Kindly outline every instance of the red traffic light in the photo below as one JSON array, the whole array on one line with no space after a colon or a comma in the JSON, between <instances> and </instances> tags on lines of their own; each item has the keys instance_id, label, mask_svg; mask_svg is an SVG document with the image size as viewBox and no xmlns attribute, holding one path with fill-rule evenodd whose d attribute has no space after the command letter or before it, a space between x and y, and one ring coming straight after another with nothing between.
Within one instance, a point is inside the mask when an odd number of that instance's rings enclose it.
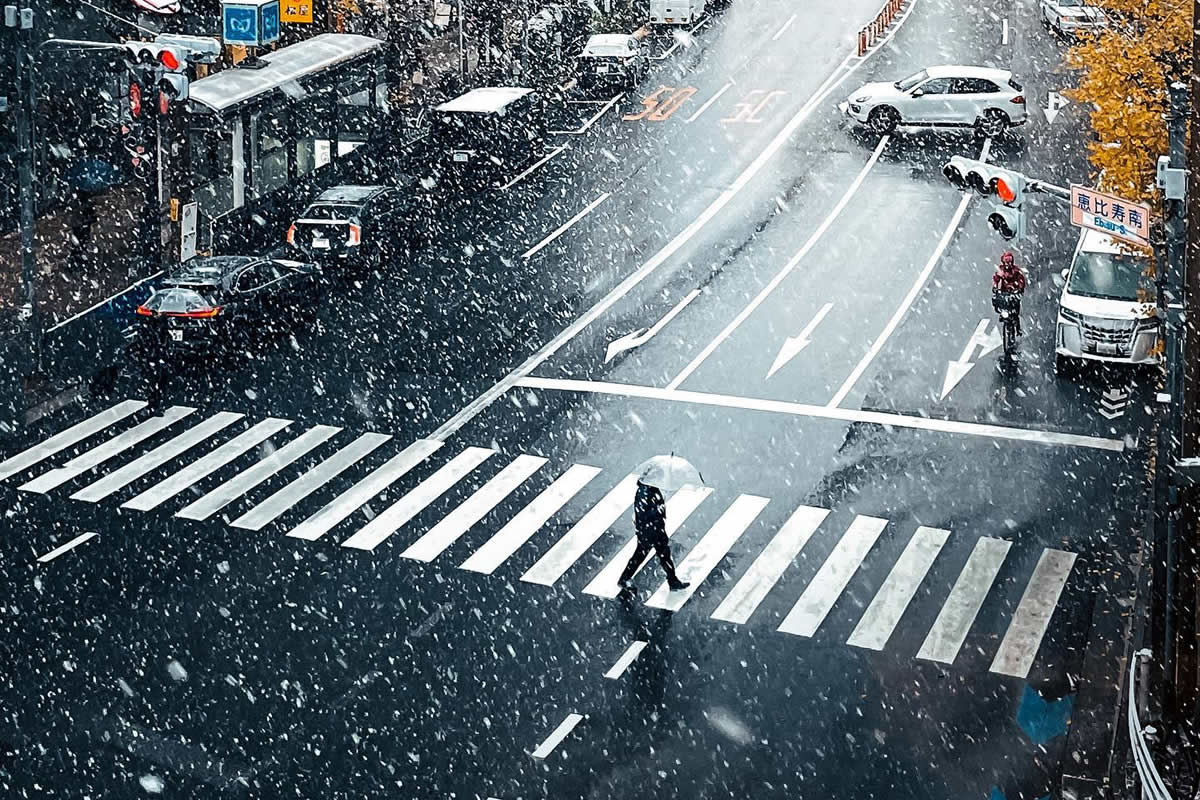
<instances>
[{"instance_id":1,"label":"red traffic light","mask_svg":"<svg viewBox=\"0 0 1200 800\"><path fill-rule=\"evenodd\" d=\"M142 93L140 85L136 81L131 81L129 87L129 94L130 110L132 117L136 118L140 116L142 105Z\"/></svg>"},{"instance_id":2,"label":"red traffic light","mask_svg":"<svg viewBox=\"0 0 1200 800\"><path fill-rule=\"evenodd\" d=\"M169 98L167 94L159 91L158 98L159 113L162 115L166 115L169 110Z\"/></svg>"},{"instance_id":3,"label":"red traffic light","mask_svg":"<svg viewBox=\"0 0 1200 800\"><path fill-rule=\"evenodd\" d=\"M169 49L164 49L159 52L158 57L159 61L166 69L174 71L180 68L180 62L176 55Z\"/></svg>"},{"instance_id":4,"label":"red traffic light","mask_svg":"<svg viewBox=\"0 0 1200 800\"><path fill-rule=\"evenodd\" d=\"M1005 204L1012 203L1016 198L1016 193L1014 187L1010 186L1008 182L1002 177L994 178L994 187L996 193Z\"/></svg>"}]
</instances>

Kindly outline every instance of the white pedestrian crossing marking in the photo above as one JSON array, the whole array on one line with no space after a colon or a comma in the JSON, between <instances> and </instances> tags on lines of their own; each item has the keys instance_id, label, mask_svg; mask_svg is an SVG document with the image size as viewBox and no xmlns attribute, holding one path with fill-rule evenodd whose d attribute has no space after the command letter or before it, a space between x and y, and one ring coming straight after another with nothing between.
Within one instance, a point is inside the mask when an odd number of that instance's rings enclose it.
<instances>
[{"instance_id":1,"label":"white pedestrian crossing marking","mask_svg":"<svg viewBox=\"0 0 1200 800\"><path fill-rule=\"evenodd\" d=\"M960 574L918 653L918 658L949 664L953 663L1000 569L1011 546L1009 541L982 536L976 543L967 563Z\"/></svg>"},{"instance_id":2,"label":"white pedestrian crossing marking","mask_svg":"<svg viewBox=\"0 0 1200 800\"><path fill-rule=\"evenodd\" d=\"M219 412L197 425L181 433L135 460L71 495L72 499L89 502L97 502L127 486L131 483L175 458L242 418L243 414L231 412Z\"/></svg>"},{"instance_id":3,"label":"white pedestrian crossing marking","mask_svg":"<svg viewBox=\"0 0 1200 800\"><path fill-rule=\"evenodd\" d=\"M577 713L570 713L559 725L539 746L531 755L533 758L541 760L550 755L557 746L576 726L585 717Z\"/></svg>"},{"instance_id":4,"label":"white pedestrian crossing marking","mask_svg":"<svg viewBox=\"0 0 1200 800\"><path fill-rule=\"evenodd\" d=\"M122 504L123 508L144 511L149 511L233 461L291 424L291 420L269 417L239 434L199 459Z\"/></svg>"},{"instance_id":5,"label":"white pedestrian crossing marking","mask_svg":"<svg viewBox=\"0 0 1200 800\"><path fill-rule=\"evenodd\" d=\"M646 602L648 606L676 612L693 596L703 582L769 502L768 498L744 494L739 496L676 567L679 578L691 584L687 588L671 592L665 580Z\"/></svg>"},{"instance_id":6,"label":"white pedestrian crossing marking","mask_svg":"<svg viewBox=\"0 0 1200 800\"><path fill-rule=\"evenodd\" d=\"M311 541L318 539L404 475L441 447L444 442L422 439L413 443L356 483L292 530L288 535Z\"/></svg>"},{"instance_id":7,"label":"white pedestrian crossing marking","mask_svg":"<svg viewBox=\"0 0 1200 800\"><path fill-rule=\"evenodd\" d=\"M166 410L163 415L147 419L132 428L77 456L60 467L49 471L19 487L23 492L46 493L84 474L107 460L116 456L158 433L196 410L189 407L175 406Z\"/></svg>"},{"instance_id":8,"label":"white pedestrian crossing marking","mask_svg":"<svg viewBox=\"0 0 1200 800\"><path fill-rule=\"evenodd\" d=\"M552 585L595 544L598 539L631 507L636 491L637 475L631 474L622 479L604 498L595 505L520 578L524 581L547 586Z\"/></svg>"},{"instance_id":9,"label":"white pedestrian crossing marking","mask_svg":"<svg viewBox=\"0 0 1200 800\"><path fill-rule=\"evenodd\" d=\"M97 532L86 532L75 537L69 541L50 551L37 558L38 563L47 563L55 559L78 546L98 536Z\"/></svg>"},{"instance_id":10,"label":"white pedestrian crossing marking","mask_svg":"<svg viewBox=\"0 0 1200 800\"><path fill-rule=\"evenodd\" d=\"M496 475L403 552L402 557L429 563L443 552L546 463L547 459L522 453Z\"/></svg>"},{"instance_id":11,"label":"white pedestrian crossing marking","mask_svg":"<svg viewBox=\"0 0 1200 800\"><path fill-rule=\"evenodd\" d=\"M470 557L459 566L463 569L490 575L534 535L546 522L602 470L598 467L580 464L574 464L515 516Z\"/></svg>"},{"instance_id":12,"label":"white pedestrian crossing marking","mask_svg":"<svg viewBox=\"0 0 1200 800\"><path fill-rule=\"evenodd\" d=\"M342 542L342 546L363 550L372 550L389 537L497 451L486 448L470 447L460 453L349 538Z\"/></svg>"},{"instance_id":13,"label":"white pedestrian crossing marking","mask_svg":"<svg viewBox=\"0 0 1200 800\"><path fill-rule=\"evenodd\" d=\"M860 515L854 520L779 627L779 631L807 637L814 635L886 526L888 520Z\"/></svg>"},{"instance_id":14,"label":"white pedestrian crossing marking","mask_svg":"<svg viewBox=\"0 0 1200 800\"><path fill-rule=\"evenodd\" d=\"M636 640L630 644L626 650L603 676L608 679L616 679L622 676L628 668L647 645L648 641Z\"/></svg>"},{"instance_id":15,"label":"white pedestrian crossing marking","mask_svg":"<svg viewBox=\"0 0 1200 800\"><path fill-rule=\"evenodd\" d=\"M604 597L615 598L620 592L618 581L624 568L635 553L638 541L635 536L630 538L583 590L587 594ZM677 491L666 503L666 530L668 537L673 536L695 509L712 493L713 489L706 487L687 487ZM652 551L638 567L635 576L655 555Z\"/></svg>"},{"instance_id":16,"label":"white pedestrian crossing marking","mask_svg":"<svg viewBox=\"0 0 1200 800\"><path fill-rule=\"evenodd\" d=\"M915 533L863 615L847 641L849 645L878 651L883 649L903 615L949 536L949 531L922 526Z\"/></svg>"},{"instance_id":17,"label":"white pedestrian crossing marking","mask_svg":"<svg viewBox=\"0 0 1200 800\"><path fill-rule=\"evenodd\" d=\"M230 524L240 528L257 531L273 521L289 509L392 438L389 434L366 433L361 435L328 458L311 468L301 476L277 491Z\"/></svg>"},{"instance_id":18,"label":"white pedestrian crossing marking","mask_svg":"<svg viewBox=\"0 0 1200 800\"><path fill-rule=\"evenodd\" d=\"M714 612L711 618L740 624L746 623L830 512L828 509L801 506L793 513L726 596Z\"/></svg>"},{"instance_id":19,"label":"white pedestrian crossing marking","mask_svg":"<svg viewBox=\"0 0 1200 800\"><path fill-rule=\"evenodd\" d=\"M1028 675L1076 558L1076 554L1048 548L1044 550L1024 592L990 668L991 672L1023 679Z\"/></svg>"},{"instance_id":20,"label":"white pedestrian crossing marking","mask_svg":"<svg viewBox=\"0 0 1200 800\"><path fill-rule=\"evenodd\" d=\"M265 481L341 431L340 427L317 425L249 468L236 475L179 511L175 516L187 519L204 520Z\"/></svg>"},{"instance_id":21,"label":"white pedestrian crossing marking","mask_svg":"<svg viewBox=\"0 0 1200 800\"><path fill-rule=\"evenodd\" d=\"M11 457L0 463L0 480L4 480L85 439L146 407L147 403L143 401L126 400L75 425Z\"/></svg>"}]
</instances>

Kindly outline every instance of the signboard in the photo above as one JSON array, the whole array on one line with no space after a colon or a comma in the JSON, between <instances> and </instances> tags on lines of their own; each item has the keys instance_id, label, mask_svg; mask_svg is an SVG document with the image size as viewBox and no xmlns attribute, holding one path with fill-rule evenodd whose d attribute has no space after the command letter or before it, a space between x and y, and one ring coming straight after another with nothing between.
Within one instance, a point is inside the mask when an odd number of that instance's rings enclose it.
<instances>
[{"instance_id":1,"label":"signboard","mask_svg":"<svg viewBox=\"0 0 1200 800\"><path fill-rule=\"evenodd\" d=\"M1094 230L1137 245L1149 246L1150 208L1143 204L1129 202L1119 197L1096 191L1090 188L1072 184L1071 189L1071 221L1073 225Z\"/></svg>"},{"instance_id":2,"label":"signboard","mask_svg":"<svg viewBox=\"0 0 1200 800\"><path fill-rule=\"evenodd\" d=\"M313 24L313 0L282 0L280 15L281 22L288 23Z\"/></svg>"},{"instance_id":3,"label":"signboard","mask_svg":"<svg viewBox=\"0 0 1200 800\"><path fill-rule=\"evenodd\" d=\"M222 31L225 44L253 47L269 44L279 39L280 33L280 11L279 0L226 0L222 5Z\"/></svg>"},{"instance_id":4,"label":"signboard","mask_svg":"<svg viewBox=\"0 0 1200 800\"><path fill-rule=\"evenodd\" d=\"M182 206L180 252L180 261L184 263L196 255L197 237L198 205L195 201Z\"/></svg>"}]
</instances>

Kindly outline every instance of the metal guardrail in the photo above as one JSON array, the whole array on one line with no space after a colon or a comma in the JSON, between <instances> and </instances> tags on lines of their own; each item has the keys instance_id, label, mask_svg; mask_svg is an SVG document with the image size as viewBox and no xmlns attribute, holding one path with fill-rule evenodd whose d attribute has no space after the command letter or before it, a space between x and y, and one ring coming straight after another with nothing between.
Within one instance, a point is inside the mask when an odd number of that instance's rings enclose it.
<instances>
[{"instance_id":1,"label":"metal guardrail","mask_svg":"<svg viewBox=\"0 0 1200 800\"><path fill-rule=\"evenodd\" d=\"M1166 787L1153 761L1147 737L1155 736L1156 730L1151 726L1143 727L1138 716L1138 701L1139 691L1137 681L1139 667L1153 657L1149 649L1141 649L1135 653L1129 668L1128 697L1128 726L1133 758L1141 787L1141 800L1172 800L1172 796Z\"/></svg>"}]
</instances>

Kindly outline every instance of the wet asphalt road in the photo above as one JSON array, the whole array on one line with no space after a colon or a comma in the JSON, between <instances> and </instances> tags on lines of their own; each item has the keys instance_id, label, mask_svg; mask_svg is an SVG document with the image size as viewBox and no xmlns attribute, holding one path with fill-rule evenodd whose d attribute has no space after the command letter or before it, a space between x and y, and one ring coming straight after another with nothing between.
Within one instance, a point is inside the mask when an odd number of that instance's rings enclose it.
<instances>
[{"instance_id":1,"label":"wet asphalt road","mask_svg":"<svg viewBox=\"0 0 1200 800\"><path fill-rule=\"evenodd\" d=\"M1068 721L1078 697L1119 680L1107 638L1129 595L1143 476L1150 374L1126 371L1053 376L1054 279L1075 241L1060 207L1040 203L1017 255L1032 273L1020 366L1007 372L971 338L992 323L987 280L1003 244L939 174L946 157L980 151L970 133L875 135L844 129L833 106L862 81L898 77L930 62L1012 65L1034 103L1072 79L1056 66L1061 52L1024 4L920 1L889 44L865 61L848 59L855 29L874 14L875 2L822 3L801 10L766 0L735 4L616 102L567 102L556 113L560 125L542 166L506 190L445 202L433 247L394 258L388 272L329 300L313 328L272 339L230 363L125 369L112 395L57 414L3 445L5 459L128 399L151 403L3 477L0 784L10 796L84 796L433 798L1044 797L1080 767L1070 755L1106 742L1074 739ZM672 498L675 554L695 593L665 597L656 563L639 574L636 599L611 599L602 579L632 528L621 481L647 455L675 451L697 463L712 491ZM1083 174L1083 117L1069 106L1052 125L1032 107L1029 127L990 146L993 159L1063 185ZM161 414L184 415L89 468L99 444ZM189 450L143 460L185 430L223 412ZM1123 416L1100 416L1100 394L1129 393ZM614 340L643 331L646 341L605 359ZM43 563L37 558L89 531L100 534ZM946 392L947 365L964 359L973 366ZM28 482L68 465L51 490ZM197 509L216 490L228 504ZM273 451L278 465L246 474ZM791 337L808 343L779 359Z\"/></svg>"}]
</instances>

